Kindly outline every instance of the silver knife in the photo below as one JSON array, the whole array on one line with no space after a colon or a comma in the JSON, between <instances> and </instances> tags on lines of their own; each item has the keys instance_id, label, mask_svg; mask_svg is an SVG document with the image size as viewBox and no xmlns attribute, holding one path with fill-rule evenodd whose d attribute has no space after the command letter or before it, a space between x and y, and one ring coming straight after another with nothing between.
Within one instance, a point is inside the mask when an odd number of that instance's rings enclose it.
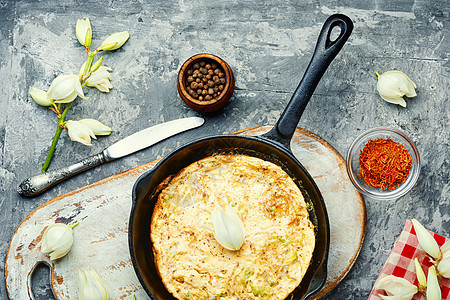
<instances>
[{"instance_id":1,"label":"silver knife","mask_svg":"<svg viewBox=\"0 0 450 300\"><path fill-rule=\"evenodd\" d=\"M194 117L189 117L175 120L163 123L144 129L125 138L113 144L100 153L96 154L70 166L53 171L34 176L27 179L22 182L16 190L21 196L30 197L35 196L62 181L74 175L106 162L109 162L118 158L125 156L153 145L167 138L187 130L201 126L204 122L204 118Z\"/></svg>"}]
</instances>

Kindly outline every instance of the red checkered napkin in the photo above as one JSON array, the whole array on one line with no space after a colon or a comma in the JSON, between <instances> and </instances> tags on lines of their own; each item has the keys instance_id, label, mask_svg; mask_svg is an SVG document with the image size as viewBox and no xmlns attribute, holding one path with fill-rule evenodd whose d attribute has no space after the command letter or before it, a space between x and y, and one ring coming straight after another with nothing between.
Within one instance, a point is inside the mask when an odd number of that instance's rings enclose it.
<instances>
[{"instance_id":1,"label":"red checkered napkin","mask_svg":"<svg viewBox=\"0 0 450 300\"><path fill-rule=\"evenodd\" d=\"M418 244L418 240L411 221L407 220L404 228L400 235L396 241L392 250L388 257L388 258L369 296L368 300L378 300L382 298L377 295L387 295L383 290L374 289L380 279L388 275L392 275L404 278L417 286L418 282L415 271L414 258L417 257L426 275L428 274L428 268L432 265L430 261ZM441 282L441 295L442 299L450 299L450 279L442 278ZM448 240L448 239L435 233L431 232L440 247ZM412 298L413 300L426 299L419 292Z\"/></svg>"}]
</instances>

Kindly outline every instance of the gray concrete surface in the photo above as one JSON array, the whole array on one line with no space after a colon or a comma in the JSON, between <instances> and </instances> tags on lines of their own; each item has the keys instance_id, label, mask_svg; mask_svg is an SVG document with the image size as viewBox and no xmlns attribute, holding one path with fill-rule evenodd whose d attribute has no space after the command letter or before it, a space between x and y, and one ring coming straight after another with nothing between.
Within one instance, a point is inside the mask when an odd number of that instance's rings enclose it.
<instances>
[{"instance_id":1,"label":"gray concrete surface","mask_svg":"<svg viewBox=\"0 0 450 300\"><path fill-rule=\"evenodd\" d=\"M420 179L410 193L395 201L379 201L367 199L367 232L363 248L356 263L346 278L326 299L363 299L367 297L405 220L415 217L430 229L445 236L450 236L449 189L449 149L450 2L441 0L347 1L206 1L146 1L142 0L116 1L33 0L11 1L1 0L0 5L0 229L0 271L4 277L4 260L10 240L17 226L35 208L57 196L163 156L183 144L199 136L230 132L249 127L275 123L302 76L311 56L317 36L325 19L334 12L345 13L353 19L355 28L351 37L322 79L298 126L319 134L344 156L353 139L362 132L373 127L389 127L402 130L417 144L422 160ZM95 118L111 125L114 131L110 137L100 138L90 148L70 141L66 133L60 139L50 170L73 163L98 152L115 141L147 126L180 117L202 115L187 107L180 99L176 90L176 74L182 63L193 54L207 52L220 56L230 64L236 76L236 90L230 103L220 112L203 115L207 122L201 129L184 133L141 152L94 169L63 183L42 195L31 199L21 198L15 191L21 180L40 172L56 126L54 113L35 104L28 93L31 86L46 89L58 74L78 71L85 58L84 50L75 37L76 19L90 17L93 30L93 45L99 45L106 36L117 31L129 30L131 37L122 49L104 55L104 65L113 68L113 90L108 94L85 88L89 100L76 99L67 119ZM407 109L384 102L377 93L375 71L384 72L393 69L402 70L418 84L418 97L408 101ZM36 299L47 299L51 297L45 269L39 268L34 281ZM0 280L0 299L7 299L4 280Z\"/></svg>"}]
</instances>

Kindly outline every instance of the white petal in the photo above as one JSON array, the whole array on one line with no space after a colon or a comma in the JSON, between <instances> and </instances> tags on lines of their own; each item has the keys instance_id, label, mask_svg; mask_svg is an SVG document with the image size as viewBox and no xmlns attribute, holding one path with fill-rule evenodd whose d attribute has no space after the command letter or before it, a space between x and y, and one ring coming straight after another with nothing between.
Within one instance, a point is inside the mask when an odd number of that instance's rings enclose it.
<instances>
[{"instance_id":1,"label":"white petal","mask_svg":"<svg viewBox=\"0 0 450 300\"><path fill-rule=\"evenodd\" d=\"M419 243L422 249L431 256L435 259L437 259L439 255L439 247L437 243L433 237L430 233L420 222L413 218L411 221L412 221L414 228L416 232Z\"/></svg>"},{"instance_id":2,"label":"white petal","mask_svg":"<svg viewBox=\"0 0 450 300\"><path fill-rule=\"evenodd\" d=\"M74 90L74 80L78 80L78 77L75 75L59 75L52 82L48 91L48 99L51 100L56 100L63 99L70 95Z\"/></svg>"},{"instance_id":3,"label":"white petal","mask_svg":"<svg viewBox=\"0 0 450 300\"><path fill-rule=\"evenodd\" d=\"M233 246L233 245L229 240L228 232L225 224L222 217L222 211L221 213L220 211L213 214L212 218L214 230L214 236L219 243L221 245L225 248L229 250L236 250Z\"/></svg>"},{"instance_id":4,"label":"white petal","mask_svg":"<svg viewBox=\"0 0 450 300\"><path fill-rule=\"evenodd\" d=\"M397 76L393 75L387 75L383 74L379 76L377 84L377 89L380 94L384 96L390 98L401 97L405 94L399 90L399 79Z\"/></svg>"},{"instance_id":5,"label":"white petal","mask_svg":"<svg viewBox=\"0 0 450 300\"><path fill-rule=\"evenodd\" d=\"M68 230L70 227L64 224L61 224L57 223L59 224L54 224L48 227L45 233L44 233L46 236L47 248L51 250L51 251L55 251L64 241L64 239L66 239L68 235L66 234Z\"/></svg>"},{"instance_id":6,"label":"white petal","mask_svg":"<svg viewBox=\"0 0 450 300\"><path fill-rule=\"evenodd\" d=\"M402 98L404 97L395 98L393 99L385 97L382 95L380 95L384 100L390 103L396 104L402 106L402 107L406 107L406 101Z\"/></svg>"},{"instance_id":7,"label":"white petal","mask_svg":"<svg viewBox=\"0 0 450 300\"><path fill-rule=\"evenodd\" d=\"M32 87L29 93L30 93L31 96L36 103L43 106L49 106L53 103L52 102L51 100L48 100L47 93L48 92L43 91L43 90Z\"/></svg>"},{"instance_id":8,"label":"white petal","mask_svg":"<svg viewBox=\"0 0 450 300\"><path fill-rule=\"evenodd\" d=\"M413 97L417 96L415 89L417 87L413 81L405 74L399 71L393 70L395 71L388 71L378 76L377 86L377 90L384 100L393 103L401 105L406 107L404 100L400 102L399 100L405 96L409 97Z\"/></svg>"},{"instance_id":9,"label":"white petal","mask_svg":"<svg viewBox=\"0 0 450 300\"><path fill-rule=\"evenodd\" d=\"M77 75L77 80L74 81L74 89L77 95L82 98L84 99L88 99L88 98L84 96L84 94L79 77Z\"/></svg>"},{"instance_id":10,"label":"white petal","mask_svg":"<svg viewBox=\"0 0 450 300\"><path fill-rule=\"evenodd\" d=\"M75 91L74 90L71 94L66 97L62 99L56 100L53 102L58 103L69 103L74 101L78 95L77 95Z\"/></svg>"},{"instance_id":11,"label":"white petal","mask_svg":"<svg viewBox=\"0 0 450 300\"><path fill-rule=\"evenodd\" d=\"M441 292L439 284L437 279L435 267L431 266L428 271L427 286L426 296L427 300L441 300Z\"/></svg>"},{"instance_id":12,"label":"white petal","mask_svg":"<svg viewBox=\"0 0 450 300\"><path fill-rule=\"evenodd\" d=\"M450 257L450 240L447 241L447 242L442 245L440 249L442 253L443 258Z\"/></svg>"},{"instance_id":13,"label":"white petal","mask_svg":"<svg viewBox=\"0 0 450 300\"><path fill-rule=\"evenodd\" d=\"M97 299L107 299L107 293L105 288L101 282L100 279L94 270L89 271L85 270L83 272L79 272L80 281L79 290L80 299L86 300Z\"/></svg>"},{"instance_id":14,"label":"white petal","mask_svg":"<svg viewBox=\"0 0 450 300\"><path fill-rule=\"evenodd\" d=\"M418 288L407 280L403 278L398 277L391 275L389 275L379 280L377 284L376 289L381 289L386 291L389 296L395 296L395 298L384 298L387 299L409 300L418 292Z\"/></svg>"},{"instance_id":15,"label":"white petal","mask_svg":"<svg viewBox=\"0 0 450 300\"><path fill-rule=\"evenodd\" d=\"M107 292L98 275L94 270L91 270L91 274L95 279L96 284L97 288L100 292L101 295L101 299L107 299Z\"/></svg>"},{"instance_id":16,"label":"white petal","mask_svg":"<svg viewBox=\"0 0 450 300\"><path fill-rule=\"evenodd\" d=\"M450 278L450 256L448 256L441 260L438 265L437 268L439 274L446 278Z\"/></svg>"},{"instance_id":17,"label":"white petal","mask_svg":"<svg viewBox=\"0 0 450 300\"><path fill-rule=\"evenodd\" d=\"M112 131L113 130L109 127L103 124L97 120L93 119L83 119L78 121L84 124L90 128L96 136L99 135L110 135Z\"/></svg>"},{"instance_id":18,"label":"white petal","mask_svg":"<svg viewBox=\"0 0 450 300\"><path fill-rule=\"evenodd\" d=\"M75 121L69 120L66 124L68 131L69 136L72 141L76 141L88 146L92 146L91 142L91 138L95 138L95 135L89 127L84 124L77 121Z\"/></svg>"},{"instance_id":19,"label":"white petal","mask_svg":"<svg viewBox=\"0 0 450 300\"><path fill-rule=\"evenodd\" d=\"M216 211L212 213L212 218L214 229L214 235L217 241L226 249L235 251L239 250L242 245L244 241L245 235L244 230L244 226L238 215L236 213L231 207L232 206L227 205L224 211L220 210Z\"/></svg>"},{"instance_id":20,"label":"white petal","mask_svg":"<svg viewBox=\"0 0 450 300\"><path fill-rule=\"evenodd\" d=\"M231 237L232 242L236 249L240 249L244 241L245 236L244 225L241 219L230 205L226 205L225 210L225 215L230 218L231 218L232 222L230 222L231 226L229 226L229 230Z\"/></svg>"},{"instance_id":21,"label":"white petal","mask_svg":"<svg viewBox=\"0 0 450 300\"><path fill-rule=\"evenodd\" d=\"M125 31L121 32L115 33L109 36L102 42L101 46L104 46L105 48L103 49L108 50L115 50L119 48L128 40L129 36L130 36L128 31ZM105 47L110 44L115 44L115 45L110 47Z\"/></svg>"},{"instance_id":22,"label":"white petal","mask_svg":"<svg viewBox=\"0 0 450 300\"><path fill-rule=\"evenodd\" d=\"M41 252L46 254L50 254L50 258L51 260L63 257L69 252L72 246L73 242L73 235L72 228L64 224L58 223L50 226L44 232L41 244Z\"/></svg>"},{"instance_id":23,"label":"white petal","mask_svg":"<svg viewBox=\"0 0 450 300\"><path fill-rule=\"evenodd\" d=\"M415 90L417 87L415 83L404 73L400 71L396 70L391 70L393 71L388 71L382 74L383 75L393 75L399 77L397 78L402 78L403 84L403 86L407 86L404 91L406 92L408 89L415 97L416 95ZM408 96L408 94L405 95L408 97L414 97L412 96Z\"/></svg>"},{"instance_id":24,"label":"white petal","mask_svg":"<svg viewBox=\"0 0 450 300\"><path fill-rule=\"evenodd\" d=\"M109 82L113 79L112 78L111 74L109 72L113 70L107 67L101 66L98 70L92 73L87 80L86 83L88 86L97 88L98 89L102 92L109 92L113 87L111 83Z\"/></svg>"},{"instance_id":25,"label":"white petal","mask_svg":"<svg viewBox=\"0 0 450 300\"><path fill-rule=\"evenodd\" d=\"M79 300L84 300L84 294L86 279L84 272L83 272L80 270L78 270L79 278Z\"/></svg>"},{"instance_id":26,"label":"white petal","mask_svg":"<svg viewBox=\"0 0 450 300\"><path fill-rule=\"evenodd\" d=\"M415 264L416 276L420 285L424 287L426 287L426 277L422 268L419 262L417 257L415 257L414 262Z\"/></svg>"}]
</instances>

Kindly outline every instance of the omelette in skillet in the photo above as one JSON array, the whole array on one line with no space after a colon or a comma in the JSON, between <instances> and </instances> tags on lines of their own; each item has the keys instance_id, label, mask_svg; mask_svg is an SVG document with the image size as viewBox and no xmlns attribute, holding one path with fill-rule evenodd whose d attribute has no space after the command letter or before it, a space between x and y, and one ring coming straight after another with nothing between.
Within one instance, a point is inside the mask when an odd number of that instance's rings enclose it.
<instances>
[{"instance_id":1,"label":"omelette in skillet","mask_svg":"<svg viewBox=\"0 0 450 300\"><path fill-rule=\"evenodd\" d=\"M315 245L314 227L310 220L307 205L300 190L289 175L275 164L252 156L228 154L211 156L193 163L174 176L166 179L159 187L160 193L151 219L151 237L156 266L163 283L168 291L179 299L285 299L300 283L310 263ZM245 237L239 251L230 251L223 247L215 238L213 232L212 213L227 206L231 206L244 225Z\"/></svg>"}]
</instances>

